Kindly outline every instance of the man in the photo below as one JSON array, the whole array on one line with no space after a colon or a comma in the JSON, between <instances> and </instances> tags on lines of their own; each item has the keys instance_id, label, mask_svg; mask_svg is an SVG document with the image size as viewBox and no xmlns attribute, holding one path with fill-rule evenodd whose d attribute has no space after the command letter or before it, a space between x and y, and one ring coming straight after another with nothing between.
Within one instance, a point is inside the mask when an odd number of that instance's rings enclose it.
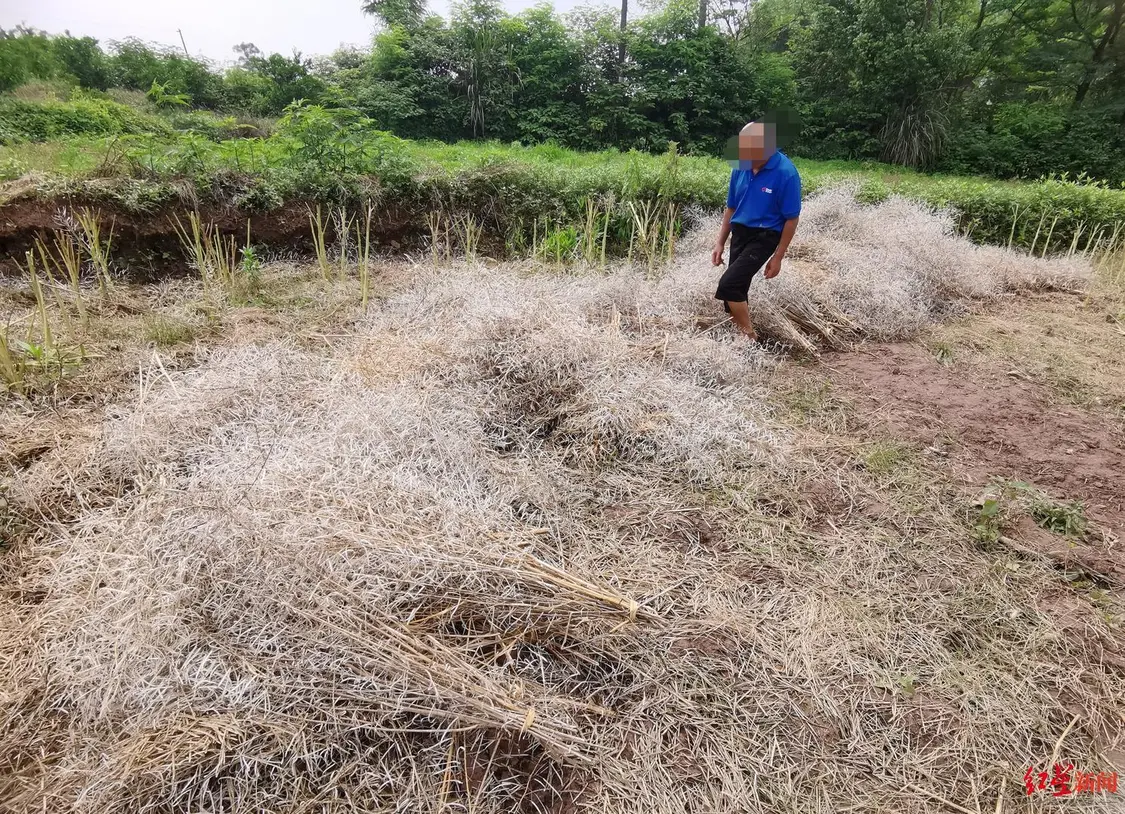
<instances>
[{"instance_id":1,"label":"man","mask_svg":"<svg viewBox=\"0 0 1125 814\"><path fill-rule=\"evenodd\" d=\"M731 316L741 335L751 342L757 342L757 335L749 315L747 297L752 278L765 265L765 279L772 279L780 273L782 261L796 231L801 207L801 185L798 171L790 160L776 149L776 126L770 123L750 122L740 132L738 138L738 162L731 174L725 211L719 233L712 251L712 261L715 266L722 265L727 236L732 235L730 261L719 282L715 297L724 301L724 308Z\"/></svg>"}]
</instances>

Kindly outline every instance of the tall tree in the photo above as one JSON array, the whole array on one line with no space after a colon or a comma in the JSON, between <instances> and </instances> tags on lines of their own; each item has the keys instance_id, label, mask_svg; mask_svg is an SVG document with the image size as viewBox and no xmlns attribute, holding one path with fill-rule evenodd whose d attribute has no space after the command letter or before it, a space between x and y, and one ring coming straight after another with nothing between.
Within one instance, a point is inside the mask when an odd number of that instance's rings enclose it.
<instances>
[{"instance_id":1,"label":"tall tree","mask_svg":"<svg viewBox=\"0 0 1125 814\"><path fill-rule=\"evenodd\" d=\"M73 37L68 34L52 38L52 49L65 73L75 78L81 87L105 91L109 87L111 79L109 67L109 61L95 39L88 37Z\"/></svg>"},{"instance_id":2,"label":"tall tree","mask_svg":"<svg viewBox=\"0 0 1125 814\"><path fill-rule=\"evenodd\" d=\"M912 166L928 166L940 157L949 128L951 105L969 65L969 53L962 31L934 12L934 0L823 0L816 8L808 25L795 32L791 45L806 120L814 123L811 131L833 150L856 156L874 153L883 159Z\"/></svg>"},{"instance_id":3,"label":"tall tree","mask_svg":"<svg viewBox=\"0 0 1125 814\"><path fill-rule=\"evenodd\" d=\"M431 14L414 29L398 26L377 34L367 70L360 74L360 81L351 89L357 105L383 127L409 138L434 138L453 140L470 137L471 133L466 127L468 108L464 94L456 92L455 84L458 47L453 33L442 18Z\"/></svg>"},{"instance_id":4,"label":"tall tree","mask_svg":"<svg viewBox=\"0 0 1125 814\"><path fill-rule=\"evenodd\" d=\"M365 0L362 5L363 11L379 20L385 27L401 26L413 28L419 26L426 14L426 0Z\"/></svg>"},{"instance_id":5,"label":"tall tree","mask_svg":"<svg viewBox=\"0 0 1125 814\"><path fill-rule=\"evenodd\" d=\"M628 21L628 0L621 0L620 21L619 29L620 33L620 37L618 49L618 63L620 67L624 65L626 50L626 36ZM619 74L621 69L619 68Z\"/></svg>"},{"instance_id":6,"label":"tall tree","mask_svg":"<svg viewBox=\"0 0 1125 814\"><path fill-rule=\"evenodd\" d=\"M485 135L491 117L510 109L514 83L518 81L518 74L512 60L512 51L500 22L505 15L498 0L467 0L455 5L452 27L458 48L455 82L462 89L469 104L470 128L474 136Z\"/></svg>"},{"instance_id":7,"label":"tall tree","mask_svg":"<svg viewBox=\"0 0 1125 814\"><path fill-rule=\"evenodd\" d=\"M534 142L551 141L588 148L592 146L583 89L585 75L583 54L580 43L549 5L541 4L525 11L504 23L512 52L512 59L519 81L514 88L511 110L519 113L511 118L512 132L503 136Z\"/></svg>"},{"instance_id":8,"label":"tall tree","mask_svg":"<svg viewBox=\"0 0 1125 814\"><path fill-rule=\"evenodd\" d=\"M238 54L238 64L242 67L249 67L253 60L262 56L261 50L254 44L250 42L244 42L233 46L232 50Z\"/></svg>"},{"instance_id":9,"label":"tall tree","mask_svg":"<svg viewBox=\"0 0 1125 814\"><path fill-rule=\"evenodd\" d=\"M1069 22L1067 36L1078 44L1081 56L1080 70L1074 96L1074 105L1079 106L1085 102L1093 84L1108 75L1112 68L1111 55L1125 24L1125 0L1068 0L1069 12Z\"/></svg>"}]
</instances>

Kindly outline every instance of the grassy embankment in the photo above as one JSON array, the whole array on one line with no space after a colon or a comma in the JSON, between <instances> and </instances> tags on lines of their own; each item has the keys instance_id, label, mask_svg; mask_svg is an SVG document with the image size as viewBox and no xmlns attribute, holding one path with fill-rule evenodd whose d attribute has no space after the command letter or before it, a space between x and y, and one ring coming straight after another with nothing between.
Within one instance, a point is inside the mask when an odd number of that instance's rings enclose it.
<instances>
[{"instance_id":1,"label":"grassy embankment","mask_svg":"<svg viewBox=\"0 0 1125 814\"><path fill-rule=\"evenodd\" d=\"M524 146L483 142L448 144L405 141L377 129L372 121L316 107L296 108L278 122L244 122L193 111L159 115L104 100L28 102L9 98L0 102L0 174L7 181L0 202L56 201L136 215L219 208L243 218L256 215L255 228L272 213L318 203L361 212L373 204L381 212L375 232L459 239L462 249L474 249L474 236L483 237L489 252L544 252L561 260L590 254L595 237L612 254L633 252L646 235L667 243L667 230L678 231L683 212L722 206L729 167L717 158L611 152L581 154L550 145ZM985 179L921 174L885 164L798 160L808 192L847 180L859 185L859 200L874 202L896 193L956 212L959 227L977 241L1025 248L1034 253L1109 253L1125 239L1125 191L1083 179L996 182Z\"/></svg>"}]
</instances>

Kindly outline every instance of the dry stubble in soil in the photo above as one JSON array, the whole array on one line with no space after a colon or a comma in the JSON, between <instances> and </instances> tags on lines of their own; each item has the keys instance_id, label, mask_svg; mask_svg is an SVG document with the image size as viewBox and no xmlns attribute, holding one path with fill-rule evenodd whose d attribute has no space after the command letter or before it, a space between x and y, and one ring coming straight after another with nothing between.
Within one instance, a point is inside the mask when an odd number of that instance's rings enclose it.
<instances>
[{"instance_id":1,"label":"dry stubble in soil","mask_svg":"<svg viewBox=\"0 0 1125 814\"><path fill-rule=\"evenodd\" d=\"M332 343L218 343L181 370L156 369L102 415L83 444L42 450L8 487L12 509L29 527L5 557L0 616L0 802L14 812L340 811L938 811L968 809L1114 811L1111 798L1029 801L1017 783L1028 765L1059 753L1083 767L1104 767L1125 712L1120 667L1100 658L1093 643L1120 639L1120 594L1107 591L1101 616L1084 611L1082 637L1050 600L1068 591L1048 562L1008 560L978 546L949 486L917 466L907 478L856 467L834 458L840 439L812 434L770 410L769 383L792 363L736 347L697 326L715 307L702 234L657 283L625 268L603 275L528 275L514 267L425 270ZM762 321L826 317L883 338L909 335L943 314L1012 285L1080 284L1082 270L976 248L951 236L948 222L897 200L872 213L839 192L812 200L793 272L756 298ZM814 484L834 486L837 504L816 502ZM904 511L856 511L876 500Z\"/></svg>"}]
</instances>

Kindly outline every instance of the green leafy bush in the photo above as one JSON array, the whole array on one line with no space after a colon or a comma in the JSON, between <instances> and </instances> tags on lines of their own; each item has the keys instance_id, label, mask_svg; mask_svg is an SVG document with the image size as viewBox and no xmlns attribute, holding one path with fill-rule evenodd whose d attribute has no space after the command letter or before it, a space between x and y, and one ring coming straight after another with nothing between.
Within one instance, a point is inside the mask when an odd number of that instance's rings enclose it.
<instances>
[{"instance_id":1,"label":"green leafy bush","mask_svg":"<svg viewBox=\"0 0 1125 814\"><path fill-rule=\"evenodd\" d=\"M978 173L1001 178L1034 178L1069 170L1073 173L1078 169L1096 177L1115 183L1125 182L1125 131L1121 126L1121 111L1068 109L1049 103L1008 102L994 109L966 111L967 120L961 124L957 137L951 141L941 165L944 170L960 173Z\"/></svg>"},{"instance_id":2,"label":"green leafy bush","mask_svg":"<svg viewBox=\"0 0 1125 814\"><path fill-rule=\"evenodd\" d=\"M153 80L151 87L146 93L146 99L158 109L170 109L187 108L190 104L191 98L188 94L171 91L168 86Z\"/></svg>"},{"instance_id":3,"label":"green leafy bush","mask_svg":"<svg viewBox=\"0 0 1125 814\"><path fill-rule=\"evenodd\" d=\"M171 128L161 120L107 100L88 98L73 98L68 101L27 102L10 98L0 98L0 144L13 144L27 141L40 142L67 136L86 136L147 133L171 134Z\"/></svg>"},{"instance_id":4,"label":"green leafy bush","mask_svg":"<svg viewBox=\"0 0 1125 814\"><path fill-rule=\"evenodd\" d=\"M208 63L185 56L178 49L162 47L143 42L135 38L129 38L114 44L114 54L111 61L113 85L148 93L155 81L164 87L166 94L184 94L196 105L212 109L220 106L223 100L222 76Z\"/></svg>"},{"instance_id":5,"label":"green leafy bush","mask_svg":"<svg viewBox=\"0 0 1125 814\"><path fill-rule=\"evenodd\" d=\"M232 115L220 116L206 111L196 110L174 110L164 114L165 120L174 130L195 133L203 136L218 143L229 139L259 137L267 135L260 121L251 121Z\"/></svg>"},{"instance_id":6,"label":"green leafy bush","mask_svg":"<svg viewBox=\"0 0 1125 814\"><path fill-rule=\"evenodd\" d=\"M983 179L955 178L926 178L921 176L898 183L895 191L940 207L949 207L960 214L963 226L972 225L974 238L982 242L1013 245L1043 251L1064 251L1076 243L1080 250L1101 230L1112 229L1116 223L1125 222L1125 190L1081 177L1073 178L1062 176L1026 183L989 182Z\"/></svg>"},{"instance_id":7,"label":"green leafy bush","mask_svg":"<svg viewBox=\"0 0 1125 814\"><path fill-rule=\"evenodd\" d=\"M716 210L723 205L730 169L723 161L668 152L660 156L637 151L576 152L553 144L526 146L516 143L407 141L377 128L376 123L352 111L302 103L291 104L270 137L223 138L240 130L237 120L197 111L180 111L143 120L157 129L115 138L115 149L124 150L123 173L133 176L128 200L146 206L167 196L165 190L190 183L198 199L234 204L253 211L269 211L293 200L351 204L374 200L423 218L426 212L475 213L489 233L501 234L546 220L553 228L584 222L588 200L613 210L608 231L628 233L629 215L608 202L657 199L682 206ZM807 195L822 186L845 181L857 182L860 201L875 203L895 193L957 212L962 228L978 241L1050 251L1084 250L1089 242L1125 233L1125 191L1101 182L1063 176L1032 182L999 182L978 178L921 174L881 163L820 162L797 159ZM0 104L2 110L78 109L119 110L111 102L23 105L10 101ZM4 172L10 178L22 164L42 170L44 164L22 153ZM84 165L103 167L107 162L94 155ZM153 197L141 194L146 183L160 189Z\"/></svg>"}]
</instances>

